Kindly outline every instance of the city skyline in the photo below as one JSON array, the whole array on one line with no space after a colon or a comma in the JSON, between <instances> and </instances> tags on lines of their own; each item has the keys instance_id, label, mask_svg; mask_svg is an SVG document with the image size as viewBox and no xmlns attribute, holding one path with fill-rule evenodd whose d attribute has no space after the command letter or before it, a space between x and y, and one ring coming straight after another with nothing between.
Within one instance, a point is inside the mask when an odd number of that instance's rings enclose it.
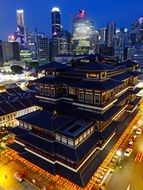
<instances>
[{"instance_id":1,"label":"city skyline","mask_svg":"<svg viewBox=\"0 0 143 190\"><path fill-rule=\"evenodd\" d=\"M81 0L76 1L72 0L66 4L66 0L56 1L52 2L48 1L41 2L44 4L40 4L40 1L35 4L34 0L32 0L28 3L23 0L19 2L15 0L15 4L9 0L7 0L6 5L4 0L0 0L1 1L0 14L0 25L3 29L3 31L0 31L0 38L6 40L8 35L12 34L15 30L16 26L16 9L24 9L25 13L25 23L30 31L34 31L34 28L37 27L39 32L43 32L47 34L51 38L51 11L54 6L60 7L63 27L71 32L72 28L72 20L75 15L79 9L85 9L88 15L92 18L94 22L95 28L105 27L108 21L114 21L117 23L117 27L125 27L130 28L131 24L137 19L142 16L142 11L141 9L143 2L140 0L137 1L138 6L134 10L134 3L128 0L125 2L122 0L119 1L118 4L113 1L110 3L110 7L108 6L108 2L96 2L92 0L89 2L85 0L84 5ZM107 17L103 17L103 11L105 16ZM71 6L73 6L72 8L71 10Z\"/></svg>"}]
</instances>

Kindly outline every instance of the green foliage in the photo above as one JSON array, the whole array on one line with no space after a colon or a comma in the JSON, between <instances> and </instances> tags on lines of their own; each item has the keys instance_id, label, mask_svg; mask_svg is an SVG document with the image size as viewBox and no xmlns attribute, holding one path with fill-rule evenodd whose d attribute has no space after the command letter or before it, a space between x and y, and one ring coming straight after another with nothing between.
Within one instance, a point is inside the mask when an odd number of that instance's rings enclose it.
<instances>
[{"instance_id":1,"label":"green foliage","mask_svg":"<svg viewBox=\"0 0 143 190\"><path fill-rule=\"evenodd\" d=\"M23 67L22 67L18 65L15 65L11 66L11 69L13 73L17 74L21 74L23 70Z\"/></svg>"},{"instance_id":2,"label":"green foliage","mask_svg":"<svg viewBox=\"0 0 143 190\"><path fill-rule=\"evenodd\" d=\"M39 62L34 61L36 62L31 62L29 63L29 67L34 68L40 67L39 66Z\"/></svg>"}]
</instances>

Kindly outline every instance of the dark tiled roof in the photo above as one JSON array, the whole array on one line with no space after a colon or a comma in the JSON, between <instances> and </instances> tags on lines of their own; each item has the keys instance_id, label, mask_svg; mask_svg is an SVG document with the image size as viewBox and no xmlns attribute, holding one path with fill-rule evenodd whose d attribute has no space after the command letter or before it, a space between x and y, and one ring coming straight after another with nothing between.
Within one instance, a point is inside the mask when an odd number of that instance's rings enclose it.
<instances>
[{"instance_id":1,"label":"dark tiled roof","mask_svg":"<svg viewBox=\"0 0 143 190\"><path fill-rule=\"evenodd\" d=\"M131 67L137 65L138 65L138 63L133 61L129 59L119 64L124 65L126 65L124 66Z\"/></svg>"},{"instance_id":2,"label":"dark tiled roof","mask_svg":"<svg viewBox=\"0 0 143 190\"><path fill-rule=\"evenodd\" d=\"M23 98L19 99L20 104L23 104L23 106L28 107L33 106L33 105L30 100L30 98Z\"/></svg>"},{"instance_id":3,"label":"dark tiled roof","mask_svg":"<svg viewBox=\"0 0 143 190\"><path fill-rule=\"evenodd\" d=\"M136 97L134 101L129 103L133 105L135 106L140 102L142 98L140 97Z\"/></svg>"},{"instance_id":4,"label":"dark tiled roof","mask_svg":"<svg viewBox=\"0 0 143 190\"><path fill-rule=\"evenodd\" d=\"M142 89L143 88L135 88L134 90L130 90L130 93L135 94L139 93Z\"/></svg>"},{"instance_id":5,"label":"dark tiled roof","mask_svg":"<svg viewBox=\"0 0 143 190\"><path fill-rule=\"evenodd\" d=\"M0 95L0 97L1 95L3 99L6 100L12 95L6 92L1 92Z\"/></svg>"},{"instance_id":6,"label":"dark tiled roof","mask_svg":"<svg viewBox=\"0 0 143 190\"><path fill-rule=\"evenodd\" d=\"M103 139L108 139L112 134L120 122L114 121L106 127L101 133L101 137L105 138Z\"/></svg>"},{"instance_id":7,"label":"dark tiled roof","mask_svg":"<svg viewBox=\"0 0 143 190\"><path fill-rule=\"evenodd\" d=\"M15 108L17 109L15 110L20 110L25 109L26 106L23 104L18 100L19 101L11 102L10 101L10 105L11 105Z\"/></svg>"},{"instance_id":8,"label":"dark tiled roof","mask_svg":"<svg viewBox=\"0 0 143 190\"><path fill-rule=\"evenodd\" d=\"M34 135L30 133L28 134L27 134L20 136L20 139L26 142L27 142L32 145L51 154L54 154L54 150L53 143L47 140L48 139L41 138L36 135Z\"/></svg>"},{"instance_id":9,"label":"dark tiled roof","mask_svg":"<svg viewBox=\"0 0 143 190\"><path fill-rule=\"evenodd\" d=\"M110 71L117 70L117 67L104 63L100 62L102 63L97 62L93 62L88 64L87 64L78 68L77 69L77 70L84 71Z\"/></svg>"},{"instance_id":10,"label":"dark tiled roof","mask_svg":"<svg viewBox=\"0 0 143 190\"><path fill-rule=\"evenodd\" d=\"M19 153L21 153L25 152L24 147L23 146L19 144L14 142L14 143L7 145L7 146L16 151Z\"/></svg>"},{"instance_id":11,"label":"dark tiled roof","mask_svg":"<svg viewBox=\"0 0 143 190\"><path fill-rule=\"evenodd\" d=\"M122 84L122 83L112 79L109 79L104 81L88 80L83 80L76 83L69 84L69 86L77 88L81 88L93 90L100 90L98 91L103 90L108 90L112 89L121 84Z\"/></svg>"},{"instance_id":12,"label":"dark tiled roof","mask_svg":"<svg viewBox=\"0 0 143 190\"><path fill-rule=\"evenodd\" d=\"M15 87L13 90L17 93L25 93L25 91L24 91L19 87Z\"/></svg>"},{"instance_id":13,"label":"dark tiled roof","mask_svg":"<svg viewBox=\"0 0 143 190\"><path fill-rule=\"evenodd\" d=\"M29 161L33 164L34 164L45 170L51 172L49 173L55 174L55 172L54 165L47 161L31 153L27 151L25 153L20 155L20 156Z\"/></svg>"},{"instance_id":14,"label":"dark tiled roof","mask_svg":"<svg viewBox=\"0 0 143 190\"><path fill-rule=\"evenodd\" d=\"M68 137L73 138L77 138L82 133L90 127L93 122L90 120L80 119L76 121L72 124L74 125L66 126L64 127L59 130L58 133L60 133Z\"/></svg>"},{"instance_id":15,"label":"dark tiled roof","mask_svg":"<svg viewBox=\"0 0 143 190\"><path fill-rule=\"evenodd\" d=\"M15 109L13 106L6 102L2 102L1 104L0 102L0 108L5 112L3 113L8 114L16 111L16 107Z\"/></svg>"},{"instance_id":16,"label":"dark tiled roof","mask_svg":"<svg viewBox=\"0 0 143 190\"><path fill-rule=\"evenodd\" d=\"M70 123L74 120L75 120L75 117L60 115L54 116L53 113L43 110L44 111L39 111L33 112L27 115L23 116L19 118L18 119L33 125L39 127L39 128L43 128L51 131L52 129L52 131L64 126Z\"/></svg>"},{"instance_id":17,"label":"dark tiled roof","mask_svg":"<svg viewBox=\"0 0 143 190\"><path fill-rule=\"evenodd\" d=\"M33 83L45 84L58 85L69 84L77 81L81 79L73 78L64 77L56 78L50 78L45 76L45 77L40 78L33 81Z\"/></svg>"},{"instance_id":18,"label":"dark tiled roof","mask_svg":"<svg viewBox=\"0 0 143 190\"><path fill-rule=\"evenodd\" d=\"M19 127L17 127L9 129L9 133L10 132L18 136L25 135L23 134L29 133L29 130L27 130L23 128Z\"/></svg>"},{"instance_id":19,"label":"dark tiled roof","mask_svg":"<svg viewBox=\"0 0 143 190\"><path fill-rule=\"evenodd\" d=\"M128 97L131 93L128 89L127 91L118 97L118 101L116 103L117 105L123 100Z\"/></svg>"},{"instance_id":20,"label":"dark tiled roof","mask_svg":"<svg viewBox=\"0 0 143 190\"><path fill-rule=\"evenodd\" d=\"M67 65L63 64L53 61L54 62L51 62L47 64L43 65L38 68L41 70L55 70L53 71L60 70L65 70L67 67Z\"/></svg>"},{"instance_id":21,"label":"dark tiled roof","mask_svg":"<svg viewBox=\"0 0 143 190\"><path fill-rule=\"evenodd\" d=\"M117 75L116 75L112 77L111 78L115 80L122 81L129 78L133 76L130 72L124 72L124 73Z\"/></svg>"},{"instance_id":22,"label":"dark tiled roof","mask_svg":"<svg viewBox=\"0 0 143 190\"><path fill-rule=\"evenodd\" d=\"M136 71L130 71L130 73L134 76L139 76L143 75L143 73Z\"/></svg>"},{"instance_id":23,"label":"dark tiled roof","mask_svg":"<svg viewBox=\"0 0 143 190\"><path fill-rule=\"evenodd\" d=\"M75 115L79 117L84 117L82 118L90 119L94 121L96 120L101 121L106 121L113 117L121 108L121 106L113 106L104 113L102 113L102 114L91 111L89 111L82 109L77 109L73 111L73 115Z\"/></svg>"}]
</instances>

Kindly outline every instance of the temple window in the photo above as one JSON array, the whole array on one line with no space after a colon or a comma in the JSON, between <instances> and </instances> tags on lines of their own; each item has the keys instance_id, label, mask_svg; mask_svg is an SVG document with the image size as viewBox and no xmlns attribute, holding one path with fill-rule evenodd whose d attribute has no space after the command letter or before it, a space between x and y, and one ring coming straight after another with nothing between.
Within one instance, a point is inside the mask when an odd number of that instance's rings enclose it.
<instances>
[{"instance_id":1,"label":"temple window","mask_svg":"<svg viewBox=\"0 0 143 190\"><path fill-rule=\"evenodd\" d=\"M49 87L45 87L45 94L50 95L50 88Z\"/></svg>"},{"instance_id":2,"label":"temple window","mask_svg":"<svg viewBox=\"0 0 143 190\"><path fill-rule=\"evenodd\" d=\"M57 141L61 141L61 135L57 134L56 135L55 137Z\"/></svg>"},{"instance_id":3,"label":"temple window","mask_svg":"<svg viewBox=\"0 0 143 190\"><path fill-rule=\"evenodd\" d=\"M55 94L55 89L53 88L51 88L51 96L54 96Z\"/></svg>"},{"instance_id":4,"label":"temple window","mask_svg":"<svg viewBox=\"0 0 143 190\"><path fill-rule=\"evenodd\" d=\"M80 101L84 101L84 92L83 91L79 91L78 96L78 97Z\"/></svg>"},{"instance_id":5,"label":"temple window","mask_svg":"<svg viewBox=\"0 0 143 190\"><path fill-rule=\"evenodd\" d=\"M73 140L68 138L68 145L73 146L74 146L74 141Z\"/></svg>"},{"instance_id":6,"label":"temple window","mask_svg":"<svg viewBox=\"0 0 143 190\"><path fill-rule=\"evenodd\" d=\"M94 103L99 104L100 102L100 95L98 94L94 94Z\"/></svg>"},{"instance_id":7,"label":"temple window","mask_svg":"<svg viewBox=\"0 0 143 190\"><path fill-rule=\"evenodd\" d=\"M89 103L93 103L93 94L94 93L86 92L85 97L85 101Z\"/></svg>"},{"instance_id":8,"label":"temple window","mask_svg":"<svg viewBox=\"0 0 143 190\"><path fill-rule=\"evenodd\" d=\"M44 93L44 87L42 86L40 86L40 93Z\"/></svg>"},{"instance_id":9,"label":"temple window","mask_svg":"<svg viewBox=\"0 0 143 190\"><path fill-rule=\"evenodd\" d=\"M62 137L62 142L66 144L67 144L67 137L63 136Z\"/></svg>"}]
</instances>

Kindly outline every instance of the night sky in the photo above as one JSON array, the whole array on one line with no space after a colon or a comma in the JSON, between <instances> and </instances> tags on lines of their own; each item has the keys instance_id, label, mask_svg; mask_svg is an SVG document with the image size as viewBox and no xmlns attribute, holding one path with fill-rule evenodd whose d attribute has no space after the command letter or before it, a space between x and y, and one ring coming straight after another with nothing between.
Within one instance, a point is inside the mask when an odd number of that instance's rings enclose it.
<instances>
[{"instance_id":1,"label":"night sky","mask_svg":"<svg viewBox=\"0 0 143 190\"><path fill-rule=\"evenodd\" d=\"M143 0L0 0L0 39L6 40L8 35L13 33L16 29L16 9L24 9L25 13L25 22L28 27L29 31L34 31L34 28L37 27L39 32L46 32L50 37L51 33L51 14L50 14L52 7L56 6L60 8L62 15L62 23L65 29L71 31L72 21L73 16L77 13L79 9L85 9L89 16L93 19L95 27L97 28L101 27L105 27L108 21L116 21L118 27L130 27L131 23L138 18L143 16Z\"/></svg>"}]
</instances>

